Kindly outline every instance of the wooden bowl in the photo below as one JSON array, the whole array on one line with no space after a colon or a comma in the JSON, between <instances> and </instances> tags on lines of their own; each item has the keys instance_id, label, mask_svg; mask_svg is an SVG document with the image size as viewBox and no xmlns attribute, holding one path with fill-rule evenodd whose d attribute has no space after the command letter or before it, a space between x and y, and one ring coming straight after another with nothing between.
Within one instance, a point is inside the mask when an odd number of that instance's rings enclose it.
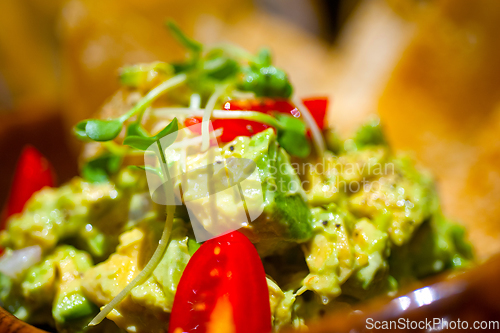
<instances>
[{"instance_id":1,"label":"wooden bowl","mask_svg":"<svg viewBox=\"0 0 500 333\"><path fill-rule=\"evenodd\" d=\"M46 333L46 332L32 326L16 318L5 310L0 307L0 331L3 333Z\"/></svg>"}]
</instances>

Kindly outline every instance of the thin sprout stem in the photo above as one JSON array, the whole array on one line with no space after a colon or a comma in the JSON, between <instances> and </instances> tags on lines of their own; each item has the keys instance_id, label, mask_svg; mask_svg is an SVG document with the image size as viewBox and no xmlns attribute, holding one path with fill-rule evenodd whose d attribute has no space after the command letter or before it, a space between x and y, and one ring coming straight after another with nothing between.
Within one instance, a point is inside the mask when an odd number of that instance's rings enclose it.
<instances>
[{"instance_id":1,"label":"thin sprout stem","mask_svg":"<svg viewBox=\"0 0 500 333\"><path fill-rule=\"evenodd\" d=\"M224 119L238 119L251 120L259 122L282 130L282 127L277 120L273 117L267 114L259 112L253 111L233 111L213 110L213 117L219 119L219 118Z\"/></svg>"},{"instance_id":2,"label":"thin sprout stem","mask_svg":"<svg viewBox=\"0 0 500 333\"><path fill-rule=\"evenodd\" d=\"M140 123L142 122L144 115L149 109L150 111L150 107L145 107L147 108L143 108L140 112L139 110L137 117L137 122Z\"/></svg>"},{"instance_id":3,"label":"thin sprout stem","mask_svg":"<svg viewBox=\"0 0 500 333\"><path fill-rule=\"evenodd\" d=\"M161 140L158 140L156 141L159 152L161 159L161 166L162 172L164 176L164 180L166 178L167 181L170 181L170 177L167 163L163 148L162 147L160 141Z\"/></svg>"},{"instance_id":4,"label":"thin sprout stem","mask_svg":"<svg viewBox=\"0 0 500 333\"><path fill-rule=\"evenodd\" d=\"M319 156L323 156L325 149L325 144L320 130L316 122L311 114L307 108L303 103L300 98L292 97L292 101L297 108L303 116L308 126L311 130L314 145L317 152Z\"/></svg>"},{"instance_id":5,"label":"thin sprout stem","mask_svg":"<svg viewBox=\"0 0 500 333\"><path fill-rule=\"evenodd\" d=\"M170 89L179 85L186 81L187 77L186 74L179 74L163 82L148 92L145 97L140 100L133 108L119 118L118 119L123 123L134 115L150 106L153 101L161 95Z\"/></svg>"},{"instance_id":6,"label":"thin sprout stem","mask_svg":"<svg viewBox=\"0 0 500 333\"><path fill-rule=\"evenodd\" d=\"M276 128L281 128L281 125L277 122L275 118L267 114L255 111L243 110L234 111L218 110L212 110L212 118L219 119L241 119L257 121ZM172 115L176 114L190 116L203 116L204 110L200 109L178 108L158 108L153 110L154 114L158 116L167 115Z\"/></svg>"},{"instance_id":7,"label":"thin sprout stem","mask_svg":"<svg viewBox=\"0 0 500 333\"><path fill-rule=\"evenodd\" d=\"M219 48L233 55L234 56L243 60L249 61L254 60L255 56L246 50L238 46L230 44L231 43L218 43L213 45L210 49L214 49Z\"/></svg>"},{"instance_id":8,"label":"thin sprout stem","mask_svg":"<svg viewBox=\"0 0 500 333\"><path fill-rule=\"evenodd\" d=\"M133 156L144 155L144 151L139 150L137 149L133 149L126 147L121 146L116 143L113 141L104 141L106 142L102 142L103 146L107 148L112 154L123 156L127 155L129 156Z\"/></svg>"},{"instance_id":9,"label":"thin sprout stem","mask_svg":"<svg viewBox=\"0 0 500 333\"><path fill-rule=\"evenodd\" d=\"M221 86L216 88L215 92L211 95L207 103L203 114L202 123L202 146L201 148L203 152L208 149L210 144L209 133L209 121L216 103L222 94L226 87L227 86Z\"/></svg>"},{"instance_id":10,"label":"thin sprout stem","mask_svg":"<svg viewBox=\"0 0 500 333\"><path fill-rule=\"evenodd\" d=\"M201 106L201 98L200 94L196 93L195 93L190 96L190 103L189 107L192 109L199 109Z\"/></svg>"},{"instance_id":11,"label":"thin sprout stem","mask_svg":"<svg viewBox=\"0 0 500 333\"><path fill-rule=\"evenodd\" d=\"M102 142L103 146L113 154L118 155L124 155L127 153L128 149L125 147L118 145L116 142L112 141L106 141Z\"/></svg>"},{"instance_id":12,"label":"thin sprout stem","mask_svg":"<svg viewBox=\"0 0 500 333\"><path fill-rule=\"evenodd\" d=\"M166 162L166 158L162 148L161 144L159 140L156 141L159 152L161 158L161 162L164 164L168 163Z\"/></svg>"},{"instance_id":13,"label":"thin sprout stem","mask_svg":"<svg viewBox=\"0 0 500 333\"><path fill-rule=\"evenodd\" d=\"M167 208L167 216L162 235L158 245L153 255L145 267L116 297L101 310L97 316L93 318L89 325L90 326L94 326L100 323L122 300L126 298L133 288L145 282L149 278L150 274L154 271L164 255L168 245L173 223L173 219L175 210L175 206L169 205Z\"/></svg>"},{"instance_id":14,"label":"thin sprout stem","mask_svg":"<svg viewBox=\"0 0 500 333\"><path fill-rule=\"evenodd\" d=\"M184 148L182 147L198 146L202 142L200 136L197 136L192 138L183 140L184 141L173 143L173 144L168 147L172 149ZM213 131L213 134L216 139L222 135L222 129L217 129Z\"/></svg>"}]
</instances>

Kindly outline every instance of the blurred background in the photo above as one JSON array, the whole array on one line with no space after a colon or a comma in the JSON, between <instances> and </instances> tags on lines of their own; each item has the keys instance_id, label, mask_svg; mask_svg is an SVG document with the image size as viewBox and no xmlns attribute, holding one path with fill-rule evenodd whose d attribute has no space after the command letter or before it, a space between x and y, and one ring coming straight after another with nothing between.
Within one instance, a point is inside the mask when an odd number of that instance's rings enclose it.
<instances>
[{"instance_id":1,"label":"blurred background","mask_svg":"<svg viewBox=\"0 0 500 333\"><path fill-rule=\"evenodd\" d=\"M263 45L271 46L277 64L288 72L299 96L328 96L330 100L328 123L346 136L375 112L380 115L390 142L398 150L411 152L420 164L429 169L436 177L446 213L467 226L480 258L500 251L500 61L500 1L496 0L198 0L171 0L1 0L0 5L0 174L0 206L5 200L18 154L26 143L33 144L54 163L60 183L77 174L78 143L71 137L70 128L78 121L92 115L118 87L117 72L121 66L137 62L169 61L181 58L184 52L164 28L165 19L172 18L190 35L207 44L226 41L236 43L253 52Z\"/></svg>"}]
</instances>

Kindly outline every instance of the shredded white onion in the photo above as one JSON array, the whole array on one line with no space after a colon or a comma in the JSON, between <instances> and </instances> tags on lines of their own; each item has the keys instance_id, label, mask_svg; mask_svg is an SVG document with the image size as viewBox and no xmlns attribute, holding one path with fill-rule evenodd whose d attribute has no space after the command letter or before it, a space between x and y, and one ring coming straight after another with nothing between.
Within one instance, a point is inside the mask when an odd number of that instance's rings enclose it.
<instances>
[{"instance_id":1,"label":"shredded white onion","mask_svg":"<svg viewBox=\"0 0 500 333\"><path fill-rule=\"evenodd\" d=\"M40 246L36 245L17 250L4 254L0 259L0 272L5 275L11 278L16 279L20 277L27 270L34 265L40 262L42 253Z\"/></svg>"},{"instance_id":2,"label":"shredded white onion","mask_svg":"<svg viewBox=\"0 0 500 333\"><path fill-rule=\"evenodd\" d=\"M225 88L226 87L219 87L211 96L208 101L204 110L202 121L202 151L206 151L210 145L209 130L209 122L216 103L221 95Z\"/></svg>"},{"instance_id":3,"label":"shredded white onion","mask_svg":"<svg viewBox=\"0 0 500 333\"><path fill-rule=\"evenodd\" d=\"M309 111L305 106L300 99L294 96L292 97L292 101L297 108L304 117L305 122L311 130L314 145L316 149L319 156L323 156L325 149L325 145L322 134L313 117Z\"/></svg>"}]
</instances>

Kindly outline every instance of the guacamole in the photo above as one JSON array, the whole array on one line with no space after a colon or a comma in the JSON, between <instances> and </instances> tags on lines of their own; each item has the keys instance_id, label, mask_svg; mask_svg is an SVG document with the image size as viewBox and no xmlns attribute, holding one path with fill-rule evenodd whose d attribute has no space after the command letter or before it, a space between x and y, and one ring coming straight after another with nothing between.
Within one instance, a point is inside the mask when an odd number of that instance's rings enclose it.
<instances>
[{"instance_id":1,"label":"guacamole","mask_svg":"<svg viewBox=\"0 0 500 333\"><path fill-rule=\"evenodd\" d=\"M326 100L302 101L292 96L293 89L285 73L272 65L270 53L266 48L254 56L233 46L222 46L208 49L184 35L170 22L175 37L189 50L186 62L170 64L158 62L127 67L120 72L121 88L104 107L100 119L86 119L75 126L74 134L86 143L81 162L81 175L58 188L45 188L34 194L24 207L24 211L9 218L6 229L0 232L0 246L5 249L0 265L20 250L32 247L42 256L29 267L21 267L13 274L0 270L0 304L19 319L37 325L49 325L59 332L109 332L152 333L167 332L178 289L196 257L205 248L197 242L196 225L211 226L210 204L217 206L219 218L225 222L239 221L238 210L243 210L250 219L238 228L260 269L263 302L267 305L266 278L269 295L270 315L274 332L289 327L306 329L308 322L338 309L353 309L363 300L380 295L392 295L406 284L449 269L467 267L473 259L471 247L466 240L464 228L443 216L433 179L407 156L398 154L390 148L378 120L370 121L349 138L340 138L334 129L322 127L326 109ZM236 201L224 191L215 191L195 180L201 179L204 157L209 154L220 156L209 168L219 165L218 186L227 187L228 160L244 159L254 166L246 179L252 186L237 186L244 200ZM187 185L166 209L148 186L151 174L160 179L164 189L184 181ZM144 164L144 153L155 146L160 167ZM201 213L195 222L186 202ZM219 270L210 268L210 276L219 276ZM177 170L179 178L169 176L170 170ZM209 255L218 255L221 249L216 247ZM231 170L244 175L246 170ZM206 126L212 118L213 129Z\"/></svg>"},{"instance_id":2,"label":"guacamole","mask_svg":"<svg viewBox=\"0 0 500 333\"><path fill-rule=\"evenodd\" d=\"M466 266L472 258L470 245L464 240L463 228L446 219L441 212L436 191L431 178L417 169L408 157L395 155L379 134L367 134L367 130L379 132L381 127L364 127L351 139L345 140L337 152L328 151L323 157L322 168L301 174L301 163L293 163L286 151L278 144L273 130L269 129L250 137L239 137L219 149L225 157L248 157L256 162L258 176L262 183L264 199L263 213L257 220L240 230L257 246L267 272L274 329L291 326L302 327L307 321L324 313L373 296L397 291L399 285L437 273L446 269ZM77 177L60 188L42 190L31 199L22 214L12 217L0 238L3 246L10 251L37 244L43 250L43 259L17 280L0 274L0 298L4 307L19 318L34 324L49 324L64 332L82 332L91 318L129 283L147 263L161 234L164 217L161 207L153 203L146 192L144 171L124 167L110 180L96 184ZM188 215L178 206L171 239L162 260L147 281L134 288L128 297L108 315L108 319L92 329L96 331L163 332L172 307L176 286L189 259L199 245L195 242ZM288 186L291 182L308 185L294 191ZM317 162L318 158L312 157L304 162ZM281 181L287 187L276 186ZM363 188L354 188L359 183Z\"/></svg>"}]
</instances>

